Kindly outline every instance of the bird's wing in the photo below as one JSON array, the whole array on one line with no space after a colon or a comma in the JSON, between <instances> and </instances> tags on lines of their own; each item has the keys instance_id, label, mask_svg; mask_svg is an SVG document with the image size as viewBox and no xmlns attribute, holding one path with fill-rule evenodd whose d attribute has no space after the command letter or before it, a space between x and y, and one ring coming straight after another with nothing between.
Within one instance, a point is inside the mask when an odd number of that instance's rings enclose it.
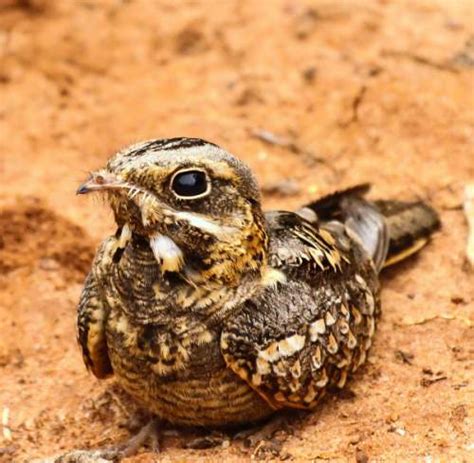
<instances>
[{"instance_id":1,"label":"bird's wing","mask_svg":"<svg viewBox=\"0 0 474 463\"><path fill-rule=\"evenodd\" d=\"M343 386L348 374L364 362L375 327L375 318L379 309L378 286L375 269L363 249L346 234L341 224L340 230L320 228L291 213L273 213L267 217L271 232L270 266L285 274L286 281L265 289L252 299L247 301L234 317L230 318L221 335L221 349L227 365L250 385L274 407L312 408L330 385Z\"/></svg>"},{"instance_id":2,"label":"bird's wing","mask_svg":"<svg viewBox=\"0 0 474 463\"><path fill-rule=\"evenodd\" d=\"M320 221L328 222L326 221L336 220L341 222L356 235L372 259L377 269L380 271L384 264L389 247L390 235L384 215L379 209L377 204L363 198L370 189L370 184L360 184L353 187L349 188L330 194L304 206L300 211L307 214L309 210Z\"/></svg>"},{"instance_id":3,"label":"bird's wing","mask_svg":"<svg viewBox=\"0 0 474 463\"><path fill-rule=\"evenodd\" d=\"M77 339L82 351L84 362L88 369L92 371L97 378L104 378L114 373L113 372L108 353L105 331L105 325L108 312L108 308L100 288L100 282L108 272L118 249L118 241L116 237L109 237L102 244L98 250L90 272L86 279L85 284L80 297L77 314L77 330L78 334Z\"/></svg>"}]
</instances>

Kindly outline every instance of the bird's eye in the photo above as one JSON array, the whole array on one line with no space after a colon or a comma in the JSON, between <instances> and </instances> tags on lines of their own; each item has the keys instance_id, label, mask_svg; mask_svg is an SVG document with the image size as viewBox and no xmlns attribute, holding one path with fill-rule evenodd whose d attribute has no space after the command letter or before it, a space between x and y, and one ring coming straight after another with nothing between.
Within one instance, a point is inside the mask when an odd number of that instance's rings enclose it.
<instances>
[{"instance_id":1,"label":"bird's eye","mask_svg":"<svg viewBox=\"0 0 474 463\"><path fill-rule=\"evenodd\" d=\"M171 189L175 195L181 198L192 199L202 197L208 194L210 190L210 184L207 176L204 171L193 169L180 171L173 175L171 182Z\"/></svg>"}]
</instances>

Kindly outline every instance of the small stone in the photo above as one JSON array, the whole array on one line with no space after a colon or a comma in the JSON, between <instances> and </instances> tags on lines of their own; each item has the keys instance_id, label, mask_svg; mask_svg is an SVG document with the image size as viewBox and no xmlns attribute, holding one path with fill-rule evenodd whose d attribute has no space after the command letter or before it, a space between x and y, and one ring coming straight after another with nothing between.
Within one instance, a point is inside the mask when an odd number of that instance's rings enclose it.
<instances>
[{"instance_id":1,"label":"small stone","mask_svg":"<svg viewBox=\"0 0 474 463\"><path fill-rule=\"evenodd\" d=\"M223 449L226 449L230 447L230 440L226 439L225 441L224 439L221 445Z\"/></svg>"},{"instance_id":2,"label":"small stone","mask_svg":"<svg viewBox=\"0 0 474 463\"><path fill-rule=\"evenodd\" d=\"M399 434L401 436L405 436L406 432L406 430L405 429L400 427L395 429L395 433Z\"/></svg>"},{"instance_id":3,"label":"small stone","mask_svg":"<svg viewBox=\"0 0 474 463\"><path fill-rule=\"evenodd\" d=\"M351 436L349 440L349 443L352 445L354 445L360 442L361 438L362 437L358 434L354 434L356 435Z\"/></svg>"},{"instance_id":4,"label":"small stone","mask_svg":"<svg viewBox=\"0 0 474 463\"><path fill-rule=\"evenodd\" d=\"M388 428L388 432L392 432L397 434L403 437L406 433L406 431L403 426L398 426L392 425Z\"/></svg>"},{"instance_id":5,"label":"small stone","mask_svg":"<svg viewBox=\"0 0 474 463\"><path fill-rule=\"evenodd\" d=\"M410 365L414 364L413 363L414 355L411 353L400 350L395 351L395 358L403 363Z\"/></svg>"},{"instance_id":6,"label":"small stone","mask_svg":"<svg viewBox=\"0 0 474 463\"><path fill-rule=\"evenodd\" d=\"M45 257L46 258L41 258L39 262L39 267L44 270L49 271L55 271L59 269L60 267L59 263L54 259L53 258Z\"/></svg>"},{"instance_id":7,"label":"small stone","mask_svg":"<svg viewBox=\"0 0 474 463\"><path fill-rule=\"evenodd\" d=\"M355 456L356 463L367 463L369 462L369 458L367 454L362 450L357 448Z\"/></svg>"},{"instance_id":8,"label":"small stone","mask_svg":"<svg viewBox=\"0 0 474 463\"><path fill-rule=\"evenodd\" d=\"M303 78L306 83L313 83L317 74L317 68L314 66L310 66L303 70L302 75Z\"/></svg>"}]
</instances>

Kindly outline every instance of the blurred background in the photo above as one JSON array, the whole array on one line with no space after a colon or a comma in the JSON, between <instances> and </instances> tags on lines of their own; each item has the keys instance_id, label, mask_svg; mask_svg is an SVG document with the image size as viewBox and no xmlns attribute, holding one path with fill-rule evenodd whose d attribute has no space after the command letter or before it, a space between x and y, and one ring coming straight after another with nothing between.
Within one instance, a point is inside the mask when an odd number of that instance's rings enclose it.
<instances>
[{"instance_id":1,"label":"blurred background","mask_svg":"<svg viewBox=\"0 0 474 463\"><path fill-rule=\"evenodd\" d=\"M463 187L474 178L474 3L470 0L217 1L125 0L0 0L0 407L7 416L0 439L0 461L20 461L76 447L105 445L123 437L124 411L116 407L110 385L98 383L85 372L74 339L75 303L96 246L113 228L110 214L102 203L73 196L78 183L122 146L145 139L181 136L201 137L219 144L247 162L259 178L266 208L294 208L303 202L342 187L368 181L373 182L373 197L421 198L431 201L442 213L444 228L426 254L388 277L384 294L385 313L370 365L350 384L349 392L296 426L274 458L286 456L295 460L382 461L449 457L456 461L473 458L473 286L463 267L467 230L461 209ZM239 461L250 456L240 447L187 452L171 442L164 455L135 461L216 461Z\"/></svg>"}]
</instances>

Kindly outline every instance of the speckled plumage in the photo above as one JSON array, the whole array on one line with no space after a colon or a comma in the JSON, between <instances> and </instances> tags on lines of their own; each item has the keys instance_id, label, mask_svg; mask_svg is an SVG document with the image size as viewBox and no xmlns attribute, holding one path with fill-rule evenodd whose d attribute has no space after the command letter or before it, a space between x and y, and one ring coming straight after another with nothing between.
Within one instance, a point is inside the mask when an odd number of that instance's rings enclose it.
<instances>
[{"instance_id":1,"label":"speckled plumage","mask_svg":"<svg viewBox=\"0 0 474 463\"><path fill-rule=\"evenodd\" d=\"M313 408L330 386L343 387L348 376L364 362L372 341L380 308L378 272L389 251L390 225L376 206L362 199L362 192L357 189L323 199L311 205L306 212L262 212L257 184L249 169L235 158L216 146L198 139L173 139L144 142L119 152L102 171L94 173L78 192L103 190L108 196L118 227L117 233L103 241L83 289L78 312L78 332L86 364L99 379L114 374L121 385L148 410L173 423L191 425L223 426L259 421L281 408ZM179 198L171 190L170 181L182 169L205 171L211 186L209 193L195 199ZM437 225L437 219L432 210L423 206L428 220L416 231L424 238Z\"/></svg>"}]
</instances>

